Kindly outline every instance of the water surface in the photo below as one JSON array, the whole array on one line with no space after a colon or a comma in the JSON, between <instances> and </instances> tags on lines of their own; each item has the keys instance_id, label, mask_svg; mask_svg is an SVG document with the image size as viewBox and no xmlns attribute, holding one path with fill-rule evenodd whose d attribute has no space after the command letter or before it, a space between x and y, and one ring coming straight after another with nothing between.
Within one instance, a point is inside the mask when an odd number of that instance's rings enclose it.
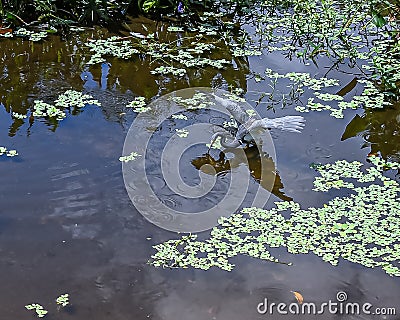
<instances>
[{"instance_id":1,"label":"water surface","mask_svg":"<svg viewBox=\"0 0 400 320\"><path fill-rule=\"evenodd\" d=\"M142 217L132 204L125 189L119 158L127 131L136 114L124 106L138 94L149 99L183 88L203 86L229 89L229 84L240 83L247 91L245 97L255 107L253 91L264 90L249 76L250 70L261 73L267 67L282 73L295 71L324 76L329 65L306 66L299 61L288 61L280 54L249 58L223 71L209 68L184 79L163 78L150 74L151 67L149 59L134 59L127 61L111 58L104 64L88 67L83 64L89 53L81 47L85 39L98 37L106 31L96 29L62 40L56 36L36 44L25 40L0 40L0 145L17 149L20 155L14 158L0 157L0 283L0 312L5 319L29 319L30 315L23 306L35 302L42 304L49 312L49 319L193 319L278 319L284 316L257 314L256 307L265 297L274 302L295 302L291 290L300 291L308 302L321 303L335 298L337 291L346 291L350 301L371 303L376 306L396 307L399 311L400 280L388 276L381 270L369 269L344 261L333 267L312 254L293 256L282 249L274 251L281 260L294 262L292 267L260 261L245 257L235 258L236 268L230 273L214 269L209 271L156 269L146 263L153 252L152 245L176 237L174 233L157 228ZM310 167L310 163L326 163L341 159L365 161L369 152L379 152L386 157L398 160L399 112L393 109L382 111L346 111L344 120L338 120L321 113L306 113L307 124L303 134L273 133L277 158L276 167L283 186L269 198L268 209L285 195L305 206L320 206L338 193L323 194L312 191L312 182L316 174ZM24 120L12 119L11 111L26 114L35 99L51 101L70 88L88 93L101 102L103 106L87 106L80 110L70 110L66 118L58 123L30 117ZM180 164L188 183L197 181L199 172L191 162L204 154L207 148L199 146L188 150ZM154 157L174 129L174 123L154 132ZM291 107L268 110L264 104L255 108L263 116L281 116L296 113ZM339 70L332 70L328 76L338 78L344 84L351 82L357 74L344 66ZM70 293L71 307L58 313L54 299L63 293ZM159 168L155 168L153 186L173 205L175 199L163 191L163 179L158 176ZM131 28L138 28L143 23L165 35L165 26L146 20L133 20ZM220 193L229 179L229 173L218 177ZM202 122L216 116L203 111L197 115ZM364 316L343 318L378 319L393 319L397 317ZM189 201L180 201L180 207L189 211L193 208ZM356 86L346 97L361 93L362 88ZM259 186L254 178L250 183L250 193ZM341 318L337 315L323 314L324 319ZM218 198L214 194L207 199L212 205ZM229 52L222 52L221 56L229 56Z\"/></svg>"}]
</instances>

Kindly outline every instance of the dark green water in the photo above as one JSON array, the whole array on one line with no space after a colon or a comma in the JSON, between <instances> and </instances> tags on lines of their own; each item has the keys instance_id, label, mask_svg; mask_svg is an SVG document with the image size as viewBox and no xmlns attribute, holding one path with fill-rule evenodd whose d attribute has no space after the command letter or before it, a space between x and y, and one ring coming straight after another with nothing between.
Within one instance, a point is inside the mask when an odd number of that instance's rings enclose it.
<instances>
[{"instance_id":1,"label":"dark green water","mask_svg":"<svg viewBox=\"0 0 400 320\"><path fill-rule=\"evenodd\" d=\"M253 90L264 90L249 75L250 70L261 73L267 67L282 73L294 71L324 76L329 66L328 62L320 61L319 68L294 61L289 62L279 54L244 59L223 71L207 68L199 73L194 72L183 80L162 78L150 74L149 59L135 59L128 61L109 59L102 65L88 67L83 64L86 52L82 45L85 38L97 38L103 31L95 30L62 41L55 36L38 43L21 40L0 39L0 144L18 150L19 156L14 158L0 157L0 319L27 319L34 317L23 306L36 301L49 310L48 319L160 319L173 320L281 318L285 316L257 315L256 306L266 297L275 302L294 300L290 290L301 291L305 300L319 303L334 298L338 291L346 291L351 301L372 303L376 306L396 307L399 311L400 281L376 270L341 261L338 267L331 266L313 255L291 256L281 249L277 255L283 260L294 262L292 267L258 261L244 257L234 259L238 268L229 273L223 271L167 270L157 269L145 264L153 252L152 245L177 236L149 223L137 212L126 193L119 160L127 131L136 114L124 107L137 94L151 99L182 88L203 86L227 89L230 84L236 83L247 89L246 99L250 102ZM277 159L276 165L283 187L279 191L305 206L320 206L333 195L312 192L312 183L315 173L308 165L314 162L332 162L339 159L356 160L366 163L368 152L380 152L385 157L399 159L399 111L391 109L377 112L346 111L344 120L338 120L321 113L305 113L307 124L302 134L280 133L274 136ZM87 92L102 103L101 107L87 106L81 110L71 110L65 119L56 124L39 119L12 120L11 111L26 114L35 99L51 101L68 89ZM181 166L189 180L198 178L198 172L190 162L203 153L205 148L193 148L184 157ZM340 70L332 70L328 76L339 78L342 83L350 83L357 74L344 65ZM56 311L55 297L66 292L70 294L71 307L61 312ZM256 108L262 116L281 116L296 113L290 107L273 111L261 106ZM130 26L134 29L143 23L165 35L163 25L144 20L134 20ZM156 139L154 155L164 142L162 138ZM360 319L397 319L363 315ZM359 94L361 89L357 86L346 95ZM269 199L269 205L280 199L276 193ZM249 192L257 189L258 182L253 180ZM201 115L202 119L212 118L205 110ZM174 198L164 194L161 186L160 193L172 202ZM323 319L332 319L341 317L327 314ZM229 57L229 52L221 52L222 57ZM218 200L211 195L210 203Z\"/></svg>"}]
</instances>

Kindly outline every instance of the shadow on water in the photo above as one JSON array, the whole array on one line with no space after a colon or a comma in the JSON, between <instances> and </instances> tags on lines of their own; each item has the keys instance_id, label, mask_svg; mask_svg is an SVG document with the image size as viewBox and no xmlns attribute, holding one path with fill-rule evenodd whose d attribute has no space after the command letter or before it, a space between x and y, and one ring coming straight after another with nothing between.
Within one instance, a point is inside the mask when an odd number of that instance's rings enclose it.
<instances>
[{"instance_id":1,"label":"shadow on water","mask_svg":"<svg viewBox=\"0 0 400 320\"><path fill-rule=\"evenodd\" d=\"M320 303L335 299L337 291L347 291L350 301L367 302L380 306L400 307L398 300L400 292L399 280L390 278L381 271L341 261L337 268L312 255L291 255L281 248L272 253L281 260L294 262L292 267L258 261L244 257L235 258L236 268L230 273L218 270L209 271L156 269L146 264L153 251L152 245L178 236L149 224L135 209L127 196L118 159L122 151L125 135L136 114L124 106L136 96L144 96L148 100L182 88L203 86L227 89L234 84L250 91L260 89L258 84L249 78L250 71L270 66L284 71L304 71L304 65L296 62L289 66L280 55L271 55L266 58L232 58L228 48L219 52L220 58L234 59L235 65L221 71L210 68L190 71L187 77L180 79L152 75L150 59L139 57L127 62L111 58L101 65L85 66L89 54L81 48L87 38L97 38L108 34L105 30L88 30L64 41L55 36L46 41L35 43L20 39L0 39L0 145L9 145L19 150L20 158L0 160L0 283L0 314L7 319L23 319L32 316L23 308L26 304L38 302L49 311L48 319L96 319L103 320L150 319L179 320L284 318L276 315L259 315L256 306L266 298L275 303L295 301L291 291L301 291L306 301ZM275 137L278 160L275 164L267 154L255 152L252 148L244 149L246 159L231 150L215 157L203 153L205 148L194 148L183 158L188 180L196 181L200 169L210 165L223 183L233 168L242 166L247 159L254 185L261 185L273 194L272 201L296 199L306 206L320 206L332 197L328 194L315 194L311 189L315 173L309 169L309 164L344 159L365 159L368 152L360 147L365 142L371 146L371 152L379 152L386 157L398 159L398 112L393 109L362 114L351 110L347 116L355 118L347 125L320 114L307 114L307 126L301 135L282 133ZM43 119L36 119L31 116L33 100L53 101L61 93L71 88L91 94L102 103L102 107L88 106L81 109L67 110L67 118L59 122ZM149 31L167 38L166 26L140 18L131 21L131 29L141 33L143 23ZM55 298L66 292L70 294L71 309L57 311ZM293 110L277 108L274 113L261 105L256 107L262 116L280 116L292 114ZM337 77L349 84L355 76L338 72ZM175 127L170 124L156 134L170 133ZM12 111L28 116L23 120L12 118ZM157 175L153 183L162 189L163 178ZM263 185L264 180L270 181L275 174L273 187ZM342 318L334 314L323 314L324 319ZM351 94L358 89L349 87L341 94ZM287 315L285 319L298 319L300 316ZM366 319L384 319L375 315ZM201 116L211 118L204 110Z\"/></svg>"},{"instance_id":2,"label":"shadow on water","mask_svg":"<svg viewBox=\"0 0 400 320\"><path fill-rule=\"evenodd\" d=\"M282 190L284 187L280 177L276 172L275 164L272 158L265 152L260 152L256 146L252 146L244 148L244 154L233 148L224 150L224 152L220 152L218 158L215 158L208 153L196 158L191 161L192 165L206 174L213 174L222 175L227 173L231 170L243 164L248 164L248 168L253 179L259 183L264 188L280 199L286 201L294 200L285 194ZM233 153L233 158L229 158L225 155L228 153ZM206 165L210 165L214 170L210 170ZM270 181L274 181L272 188Z\"/></svg>"}]
</instances>

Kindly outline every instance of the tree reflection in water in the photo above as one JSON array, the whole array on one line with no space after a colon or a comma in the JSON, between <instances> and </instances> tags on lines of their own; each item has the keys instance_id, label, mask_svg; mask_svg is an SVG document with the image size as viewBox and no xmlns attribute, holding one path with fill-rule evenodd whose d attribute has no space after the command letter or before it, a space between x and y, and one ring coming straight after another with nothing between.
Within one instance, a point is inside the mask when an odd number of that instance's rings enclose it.
<instances>
[{"instance_id":1,"label":"tree reflection in water","mask_svg":"<svg viewBox=\"0 0 400 320\"><path fill-rule=\"evenodd\" d=\"M387 108L383 110L366 110L361 116L357 114L347 126L346 129L341 138L342 141L353 137L360 136L364 139L365 143L361 147L370 147L370 153L378 153L385 159L396 162L400 161L400 111L399 104L393 106L393 108Z\"/></svg>"}]
</instances>

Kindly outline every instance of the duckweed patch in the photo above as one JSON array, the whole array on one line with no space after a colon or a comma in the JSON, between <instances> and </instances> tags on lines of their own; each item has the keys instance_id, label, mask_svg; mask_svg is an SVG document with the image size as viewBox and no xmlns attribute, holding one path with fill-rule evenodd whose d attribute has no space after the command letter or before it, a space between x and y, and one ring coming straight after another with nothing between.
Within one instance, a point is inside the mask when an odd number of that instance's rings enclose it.
<instances>
[{"instance_id":1,"label":"duckweed patch","mask_svg":"<svg viewBox=\"0 0 400 320\"><path fill-rule=\"evenodd\" d=\"M400 63L398 58L400 53L400 47L398 37L395 37L393 32L387 31L383 31L381 38L376 40L369 53L371 57L367 65L363 65L363 69L371 71L374 78L382 85L384 89L399 94L399 89L398 84L400 80Z\"/></svg>"},{"instance_id":2,"label":"duckweed patch","mask_svg":"<svg viewBox=\"0 0 400 320\"><path fill-rule=\"evenodd\" d=\"M47 32L44 31L38 32L31 31L24 28L18 28L14 33L10 32L9 35L4 36L7 37L14 37L12 36L28 38L31 41L35 42L40 41L44 39L48 36Z\"/></svg>"},{"instance_id":3,"label":"duckweed patch","mask_svg":"<svg viewBox=\"0 0 400 320\"><path fill-rule=\"evenodd\" d=\"M322 94L318 92L314 93L315 97L323 101L337 101L337 108L332 107L331 105L323 104L318 102L314 102L314 98L309 98L308 102L306 107L298 106L295 109L300 112L307 112L311 110L316 111L328 110L331 111L330 115L336 118L344 118L343 111L347 109L357 109L361 107L372 109L377 109L386 107L392 104L385 99L385 94L379 91L370 80L358 80L359 83L363 83L365 86L364 90L361 95L357 95L353 96L352 100L348 101L343 101L343 98L337 95L326 94Z\"/></svg>"},{"instance_id":4,"label":"duckweed patch","mask_svg":"<svg viewBox=\"0 0 400 320\"><path fill-rule=\"evenodd\" d=\"M141 155L136 152L132 152L128 155L119 157L119 161L127 163L125 162L127 162L136 160L137 158L141 156Z\"/></svg>"},{"instance_id":5,"label":"duckweed patch","mask_svg":"<svg viewBox=\"0 0 400 320\"><path fill-rule=\"evenodd\" d=\"M28 117L27 116L27 115L16 113L18 112L12 112L12 117L16 119L22 120Z\"/></svg>"},{"instance_id":6,"label":"duckweed patch","mask_svg":"<svg viewBox=\"0 0 400 320\"><path fill-rule=\"evenodd\" d=\"M45 316L48 312L48 311L44 309L44 307L39 304L37 304L33 303L33 304L26 305L25 308L28 310L35 310L37 317L41 318Z\"/></svg>"},{"instance_id":7,"label":"duckweed patch","mask_svg":"<svg viewBox=\"0 0 400 320\"><path fill-rule=\"evenodd\" d=\"M294 55L306 59L312 59L323 54L329 58L341 61L345 59L368 59L375 54L370 51L371 47L368 36L382 39L392 35L397 28L397 19L384 20L379 24L374 23L374 15L377 10L382 11L383 7L387 5L386 9L390 8L390 4L374 0L364 0L353 2L344 2L335 0L323 1L311 0L306 3L299 0L289 0L291 1L266 2L262 4L262 8L256 15L258 24L254 34L261 40L264 48L270 52L279 51L284 52L290 56ZM381 51L382 55L386 55L385 51Z\"/></svg>"},{"instance_id":8,"label":"duckweed patch","mask_svg":"<svg viewBox=\"0 0 400 320\"><path fill-rule=\"evenodd\" d=\"M67 90L67 91L59 96L55 102L55 106L66 108L82 108L86 105L94 105L101 106L101 103L90 95L88 94L84 94L80 92L72 90Z\"/></svg>"},{"instance_id":9,"label":"duckweed patch","mask_svg":"<svg viewBox=\"0 0 400 320\"><path fill-rule=\"evenodd\" d=\"M93 98L91 95L81 93L77 91L72 90L68 90L60 95L58 97L54 102L54 105L45 102L41 100L34 100L33 110L32 114L36 117L44 117L53 118L57 120L61 120L65 118L66 114L63 109L73 108L78 109L82 108L86 105L94 105L101 106L101 103Z\"/></svg>"},{"instance_id":10,"label":"duckweed patch","mask_svg":"<svg viewBox=\"0 0 400 320\"><path fill-rule=\"evenodd\" d=\"M57 305L59 305L61 307L65 307L69 305L70 304L69 299L69 294L63 294L59 296L56 300Z\"/></svg>"},{"instance_id":11,"label":"duckweed patch","mask_svg":"<svg viewBox=\"0 0 400 320\"><path fill-rule=\"evenodd\" d=\"M17 150L13 149L7 149L6 147L2 146L0 146L0 156L6 155L8 157L14 157L18 155L18 154Z\"/></svg>"},{"instance_id":12,"label":"duckweed patch","mask_svg":"<svg viewBox=\"0 0 400 320\"><path fill-rule=\"evenodd\" d=\"M154 33L143 34L138 32L131 32L129 37L118 37L114 36L106 39L90 39L86 44L92 53L90 59L86 64L93 64L105 62L107 56L127 59L135 57L148 57L152 63L158 64L150 73L156 75L182 77L187 74L189 68L197 69L201 68L210 67L221 69L233 63L226 59L212 59L211 54L219 49L217 43L224 43L219 39L206 39L205 36L212 37L218 35L219 28L204 21L204 25L190 27L184 26L167 26L167 32L175 35L177 39L168 42L159 40ZM207 15L206 20L211 17Z\"/></svg>"},{"instance_id":13,"label":"duckweed patch","mask_svg":"<svg viewBox=\"0 0 400 320\"><path fill-rule=\"evenodd\" d=\"M332 88L339 87L340 83L338 79L329 79L324 77L318 78L314 78L308 73L302 73L292 72L284 74L279 73L267 68L265 71L265 78L269 78L272 82L271 87L276 87L279 81L285 82L290 81L288 92L282 93L291 99L292 103L296 102L298 104L294 109L299 112L321 111L326 110L330 111L330 116L337 118L344 118L343 111L347 109L357 109L363 107L371 109L376 109L391 105L384 92L378 90L372 81L368 80L357 80L357 82L364 85L364 89L361 95L354 95L351 100L345 101L343 96L326 92L320 92L326 88ZM305 104L301 104L301 97L307 90L315 96L310 98ZM272 92L269 98L273 99L272 95L276 92Z\"/></svg>"},{"instance_id":14,"label":"duckweed patch","mask_svg":"<svg viewBox=\"0 0 400 320\"><path fill-rule=\"evenodd\" d=\"M257 26L253 32L244 35L244 46L250 47L255 45L258 50L265 52L281 52L287 57L297 56L305 61L312 61L317 66L316 57L324 56L333 61L333 65L346 63L360 70L360 83L364 83L365 89L361 96L356 96L350 101L345 101L328 93L316 94L305 103L296 106L296 110L300 112L329 110L332 117L343 118L343 111L350 108L354 109L362 107L373 108L381 108L391 104L398 99L399 89L399 79L400 64L398 58L400 51L398 43L398 21L393 13L385 20L378 12L397 10L394 5L373 0L363 0L355 2L345 2L333 0L320 2L316 0L307 1L307 4L298 0L268 2L263 3L259 12L255 13ZM282 94L280 101L283 106L287 104L286 97L289 96L294 105L302 92L302 87L292 86L289 93ZM309 79L293 79L294 73L283 76L267 70L266 77L272 79L273 94L278 77L288 79L297 84L302 80ZM323 83L317 83L310 86L305 84L311 90L318 91L325 87ZM255 74L254 78L257 83L266 80L262 75ZM268 97L268 93L263 93L260 99Z\"/></svg>"},{"instance_id":15,"label":"duckweed patch","mask_svg":"<svg viewBox=\"0 0 400 320\"><path fill-rule=\"evenodd\" d=\"M24 306L28 310L34 310L38 318L42 318L46 316L49 312L41 305L37 303L34 303L30 304ZM67 294L63 294L56 298L57 310L60 311L61 309L66 307L70 305L69 296L68 292Z\"/></svg>"},{"instance_id":16,"label":"duckweed patch","mask_svg":"<svg viewBox=\"0 0 400 320\"><path fill-rule=\"evenodd\" d=\"M128 108L132 108L134 112L141 113L149 111L151 108L147 106L146 105L145 97L135 97L134 100L129 103L126 107Z\"/></svg>"},{"instance_id":17,"label":"duckweed patch","mask_svg":"<svg viewBox=\"0 0 400 320\"><path fill-rule=\"evenodd\" d=\"M208 101L207 96L207 95L201 92L197 92L190 98L184 98L180 96L173 96L168 98L179 105L180 105L189 110L203 109L214 104L212 101Z\"/></svg>"},{"instance_id":18,"label":"duckweed patch","mask_svg":"<svg viewBox=\"0 0 400 320\"><path fill-rule=\"evenodd\" d=\"M186 115L182 114L173 114L172 117L173 119L182 120L188 120L188 117Z\"/></svg>"},{"instance_id":19,"label":"duckweed patch","mask_svg":"<svg viewBox=\"0 0 400 320\"><path fill-rule=\"evenodd\" d=\"M232 18L221 12L205 12L199 17L199 21L186 24L176 22L165 29L168 35L164 40L160 40L158 35L144 28L146 34L132 31L128 37L112 37L102 40L90 39L87 44L93 54L90 59L89 64L104 62L107 56L129 59L135 57L143 58L147 57L154 66L149 73L165 77L190 78L192 74L191 69L197 70L208 67L220 69L233 65L232 61L253 56L259 56L278 51L290 59L295 56L307 62L312 61L317 65L317 57L325 56L335 64L347 63L361 72L360 83L364 81L365 89L363 93L349 101L335 94L326 92L316 93L306 101L297 103L305 88L315 91L339 85L338 80L324 77L317 79L306 73L291 73L281 75L267 69L265 75L254 74L254 81L261 82L270 77L272 92L263 92L258 100L276 96L277 80L283 78L293 83L289 92L283 94L278 100L284 106L291 104L300 112L328 110L334 118L344 118L343 110L364 107L381 108L391 104L395 97L392 93L399 94L398 88L400 65L398 61L399 49L396 33L398 29L398 19L382 19L380 24L375 23L376 11L383 5L377 0L361 0L354 3L331 0L322 2L315 0L307 1L307 5L299 0L263 2L259 8L246 15ZM229 56L216 60L217 52L230 52ZM255 28L242 28L250 20Z\"/></svg>"},{"instance_id":20,"label":"duckweed patch","mask_svg":"<svg viewBox=\"0 0 400 320\"><path fill-rule=\"evenodd\" d=\"M166 75L171 74L175 76L184 77L182 76L186 75L186 69L181 68L177 68L170 66L160 66L151 71L151 74L155 74Z\"/></svg>"},{"instance_id":21,"label":"duckweed patch","mask_svg":"<svg viewBox=\"0 0 400 320\"><path fill-rule=\"evenodd\" d=\"M54 118L57 120L61 120L65 118L67 114L63 111L57 108L53 105L47 103L41 100L34 100L33 111L33 116L38 117L47 117Z\"/></svg>"},{"instance_id":22,"label":"duckweed patch","mask_svg":"<svg viewBox=\"0 0 400 320\"><path fill-rule=\"evenodd\" d=\"M185 129L175 129L177 134L177 136L182 137L180 138L185 138L189 135L189 131Z\"/></svg>"},{"instance_id":23,"label":"duckweed patch","mask_svg":"<svg viewBox=\"0 0 400 320\"><path fill-rule=\"evenodd\" d=\"M208 239L199 242L196 235L186 235L177 240L170 240L154 246L156 252L148 263L156 267L183 268L192 267L205 270L216 267L229 271L236 267L229 259L238 255L245 255L255 258L275 262L281 262L270 253L270 248L285 247L290 254L313 253L333 265L337 265L341 258L370 268L380 268L391 276L400 276L399 262L400 258L400 204L398 195L400 188L398 182L384 175L384 171L391 169L400 169L400 164L385 161L373 156L369 158L373 165L363 170L363 164L356 161L350 162L343 160L330 164L313 166L321 175L314 180L314 191L326 192L332 189L348 189L350 195L343 197L335 197L322 207L311 207L303 210L298 202L277 202L274 208L267 210L253 207L244 209L226 218L220 218L218 226L213 228Z\"/></svg>"},{"instance_id":24,"label":"duckweed patch","mask_svg":"<svg viewBox=\"0 0 400 320\"><path fill-rule=\"evenodd\" d=\"M106 61L105 57L107 56L116 57L124 59L129 59L135 54L139 53L138 49L133 48L131 41L127 40L123 40L116 36L113 36L107 39L91 39L85 44L93 54L91 55L90 59L86 64L94 64L101 63Z\"/></svg>"}]
</instances>

